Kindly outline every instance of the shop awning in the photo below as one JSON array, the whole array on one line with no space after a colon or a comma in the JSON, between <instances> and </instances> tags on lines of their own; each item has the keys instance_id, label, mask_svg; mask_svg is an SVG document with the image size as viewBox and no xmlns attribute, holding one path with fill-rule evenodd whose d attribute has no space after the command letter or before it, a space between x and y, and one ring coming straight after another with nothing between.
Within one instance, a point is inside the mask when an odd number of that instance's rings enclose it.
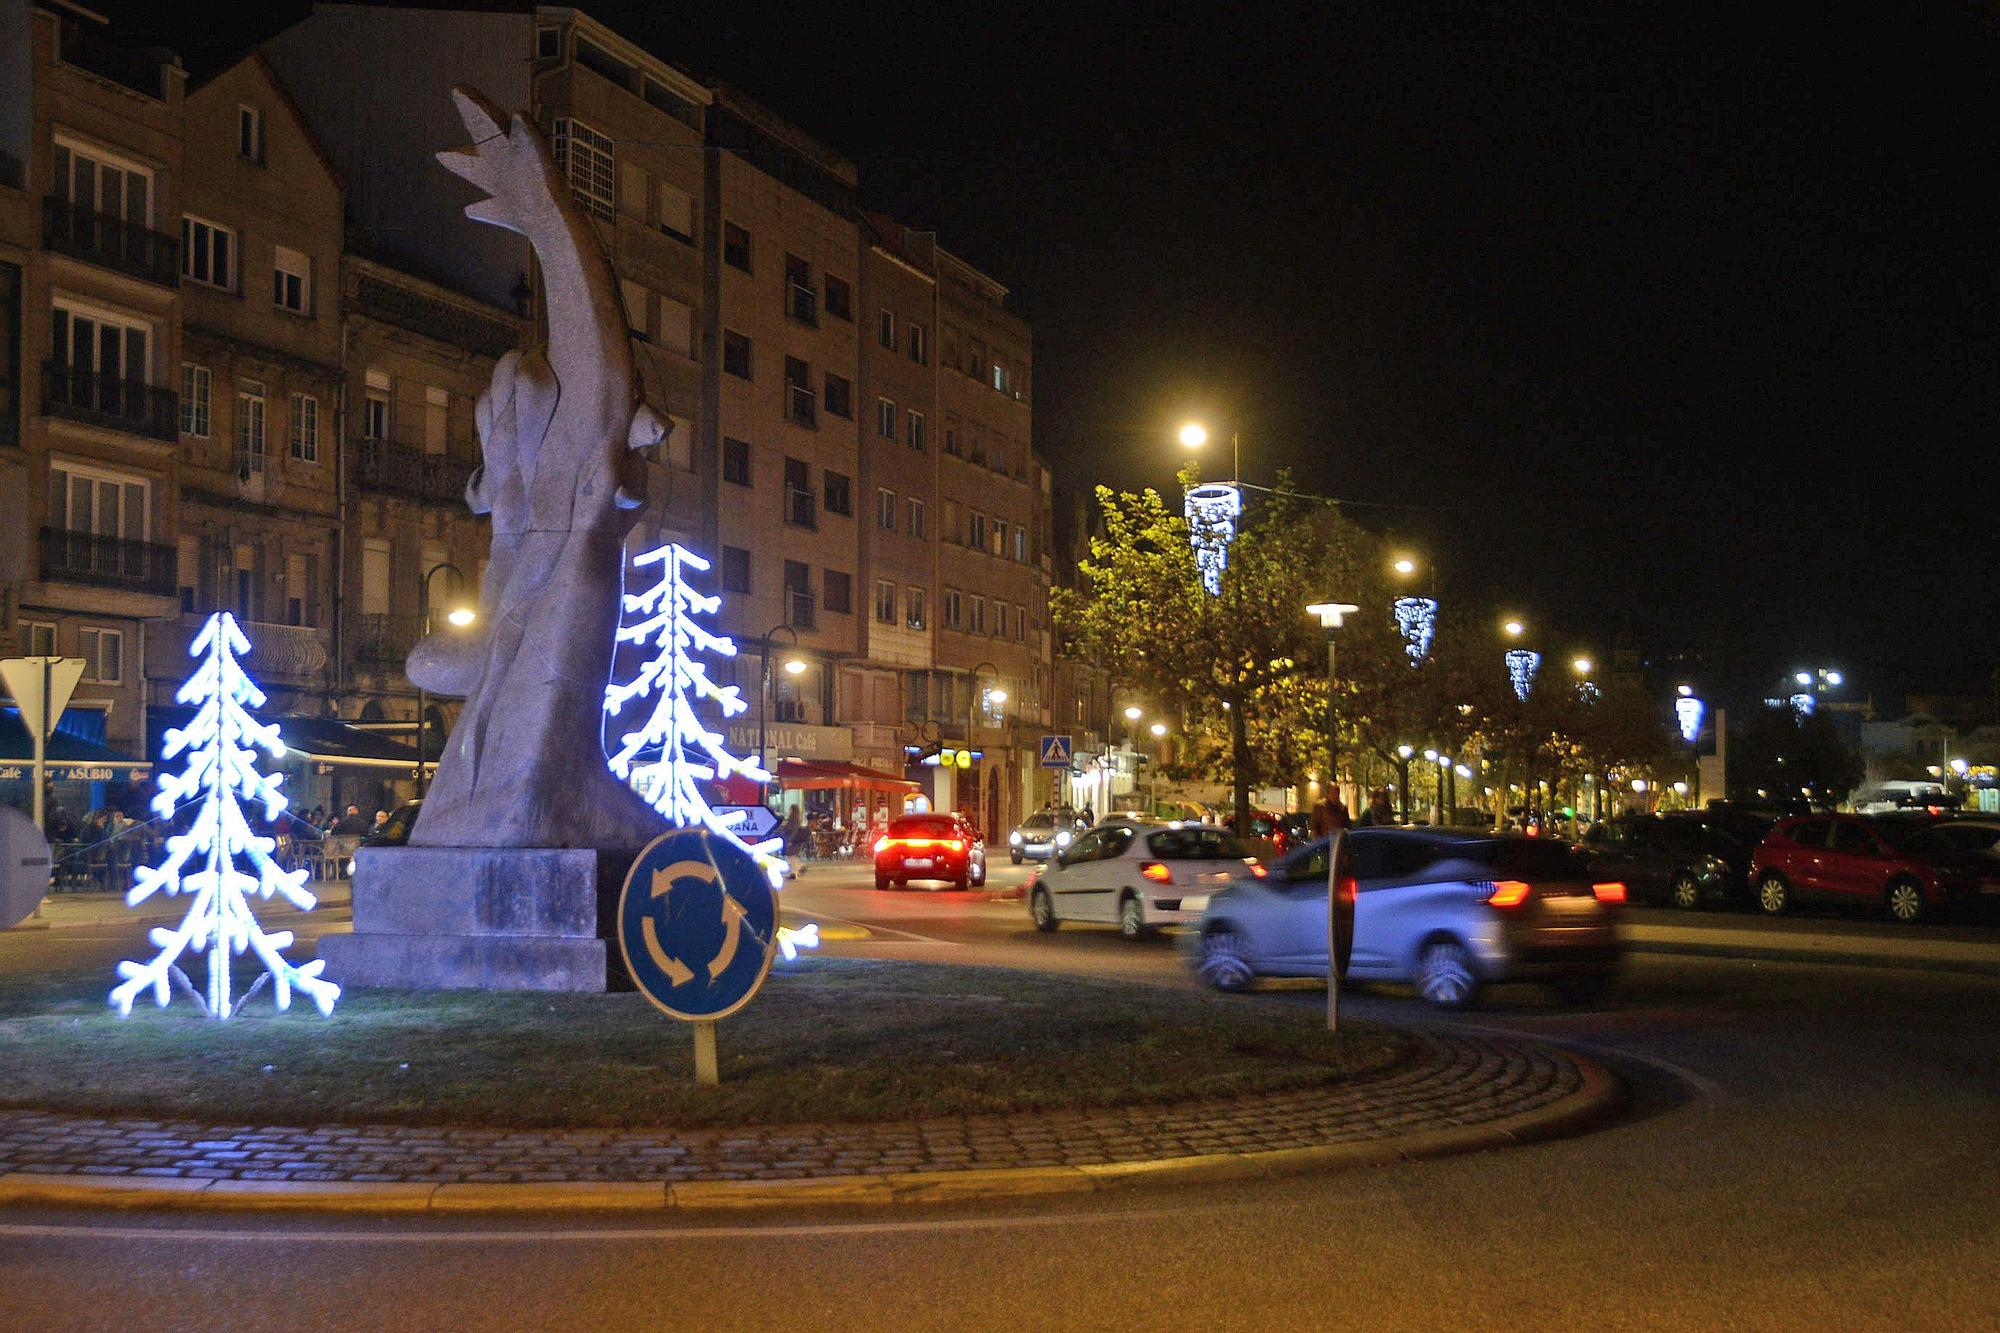
<instances>
[{"instance_id":1,"label":"shop awning","mask_svg":"<svg viewBox=\"0 0 2000 1333\"><path fill-rule=\"evenodd\" d=\"M844 761L811 761L786 759L777 764L775 774L781 787L787 790L868 790L896 794L912 793L920 790L920 784Z\"/></svg>"},{"instance_id":2,"label":"shop awning","mask_svg":"<svg viewBox=\"0 0 2000 1333\"><path fill-rule=\"evenodd\" d=\"M103 745L57 729L47 742L46 755L49 778L61 781L99 781L119 779L145 779L150 775L151 763L142 759L135 759ZM27 779L33 758L32 737L16 710L0 710L0 779Z\"/></svg>"},{"instance_id":3,"label":"shop awning","mask_svg":"<svg viewBox=\"0 0 2000 1333\"><path fill-rule=\"evenodd\" d=\"M414 773L417 765L416 747L373 731L362 730L336 718L258 715L257 721L277 723L280 737L291 752L311 762L345 767L392 768ZM186 726L196 710L189 706L152 707L148 716L149 744L156 754L166 729ZM436 756L431 755L426 767L435 766Z\"/></svg>"}]
</instances>

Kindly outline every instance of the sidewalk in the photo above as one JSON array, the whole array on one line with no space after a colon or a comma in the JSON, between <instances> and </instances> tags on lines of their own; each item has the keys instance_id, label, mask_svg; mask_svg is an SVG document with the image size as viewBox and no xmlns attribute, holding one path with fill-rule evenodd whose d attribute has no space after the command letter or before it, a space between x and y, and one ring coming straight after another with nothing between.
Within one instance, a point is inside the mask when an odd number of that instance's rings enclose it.
<instances>
[{"instance_id":1,"label":"sidewalk","mask_svg":"<svg viewBox=\"0 0 2000 1333\"><path fill-rule=\"evenodd\" d=\"M179 921L185 912L188 899L157 893L137 907L127 907L123 893L63 892L45 898L39 917L33 916L13 927L13 931L77 928L111 925L123 926L165 924ZM351 907L351 886L348 881L310 881L306 887L318 898L317 911ZM290 905L274 899L276 910L291 913Z\"/></svg>"},{"instance_id":2,"label":"sidewalk","mask_svg":"<svg viewBox=\"0 0 2000 1333\"><path fill-rule=\"evenodd\" d=\"M0 1202L143 1206L473 1209L793 1206L802 1203L900 1203L1093 1190L1141 1180L1249 1177L1466 1152L1584 1131L1623 1106L1624 1085L1586 1058L1552 1048L1476 1035L1413 1033L1411 1057L1366 1078L1315 1090L1183 1104L875 1123L779 1125L710 1130L529 1131L447 1127L213 1125L181 1120L104 1118L28 1110L0 1111Z\"/></svg>"},{"instance_id":3,"label":"sidewalk","mask_svg":"<svg viewBox=\"0 0 2000 1333\"><path fill-rule=\"evenodd\" d=\"M1623 929L1623 939L1631 951L1775 961L1922 969L2000 976L2000 941L1946 937L1928 932L1926 928L1810 920L1768 921L1748 917L1740 924L1629 922Z\"/></svg>"}]
</instances>

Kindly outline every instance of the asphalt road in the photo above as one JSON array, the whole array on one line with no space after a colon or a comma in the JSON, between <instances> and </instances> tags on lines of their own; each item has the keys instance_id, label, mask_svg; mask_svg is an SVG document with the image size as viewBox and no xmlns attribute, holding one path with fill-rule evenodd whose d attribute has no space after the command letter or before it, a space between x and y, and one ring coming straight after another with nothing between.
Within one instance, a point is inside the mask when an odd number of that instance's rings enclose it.
<instances>
[{"instance_id":1,"label":"asphalt road","mask_svg":"<svg viewBox=\"0 0 2000 1333\"><path fill-rule=\"evenodd\" d=\"M1394 990L1343 996L1344 1012L1394 1022L1444 1022L1534 1034L1588 1051L1626 1075L1637 1095L1627 1120L1581 1139L1338 1175L896 1213L656 1219L387 1220L208 1214L0 1213L0 1328L376 1328L1076 1327L1365 1328L1687 1327L1994 1328L2000 1311L2000 978L1965 973L1640 954L1610 1002L1575 1011L1530 988L1499 989L1474 1013L1441 1019ZM1127 944L1105 929L1034 933L1021 906L943 894L877 894L853 876L816 869L787 893L788 906L848 927L828 949L917 959L1070 968L1152 984L1189 985L1170 939ZM0 936L0 970L113 956L137 938L130 928L88 926ZM1864 937L1889 926L1811 918L1777 930ZM1281 990L1265 999L1316 1022L1323 994ZM1983 934L1945 927L1930 938L1981 940Z\"/></svg>"}]
</instances>

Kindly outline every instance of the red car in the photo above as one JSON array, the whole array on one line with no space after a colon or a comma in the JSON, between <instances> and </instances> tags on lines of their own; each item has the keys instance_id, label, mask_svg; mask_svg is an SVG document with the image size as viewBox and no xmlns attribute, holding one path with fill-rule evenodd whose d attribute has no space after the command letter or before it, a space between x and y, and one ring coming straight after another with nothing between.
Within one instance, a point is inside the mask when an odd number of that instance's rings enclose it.
<instances>
[{"instance_id":1,"label":"red car","mask_svg":"<svg viewBox=\"0 0 2000 1333\"><path fill-rule=\"evenodd\" d=\"M1881 906L1894 920L1907 923L1976 900L1991 872L1937 836L1929 823L1910 819L1821 814L1786 819L1777 823L1752 855L1751 878L1757 903L1766 914L1782 914L1796 902L1817 901Z\"/></svg>"},{"instance_id":2,"label":"red car","mask_svg":"<svg viewBox=\"0 0 2000 1333\"><path fill-rule=\"evenodd\" d=\"M986 878L984 842L971 823L953 812L903 816L893 821L874 847L876 889L904 888L912 880L944 881L961 890L984 885Z\"/></svg>"}]
</instances>

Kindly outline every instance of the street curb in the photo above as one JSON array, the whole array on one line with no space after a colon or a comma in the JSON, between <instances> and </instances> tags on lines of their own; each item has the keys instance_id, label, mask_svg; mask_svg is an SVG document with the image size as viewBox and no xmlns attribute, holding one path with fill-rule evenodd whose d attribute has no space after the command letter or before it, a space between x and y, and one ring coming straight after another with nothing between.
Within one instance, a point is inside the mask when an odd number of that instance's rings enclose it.
<instances>
[{"instance_id":1,"label":"street curb","mask_svg":"<svg viewBox=\"0 0 2000 1333\"><path fill-rule=\"evenodd\" d=\"M1910 971L1943 972L1977 976L2000 976L2000 961L1989 962L1959 959L1928 959L1844 950L1798 950L1745 945L1726 945L1695 942L1627 940L1624 946L1627 952L1723 958L1751 961L1866 967Z\"/></svg>"},{"instance_id":2,"label":"street curb","mask_svg":"<svg viewBox=\"0 0 2000 1333\"><path fill-rule=\"evenodd\" d=\"M1395 1137L1299 1147L1068 1166L975 1169L764 1180L504 1183L340 1182L209 1180L0 1172L0 1207L25 1205L96 1208L480 1214L771 1210L803 1207L924 1205L1105 1191L1133 1187L1277 1178L1445 1157L1578 1135L1605 1125L1623 1111L1630 1092L1623 1081L1595 1060L1564 1048L1582 1075L1582 1087L1548 1106L1479 1124L1448 1126Z\"/></svg>"}]
</instances>

